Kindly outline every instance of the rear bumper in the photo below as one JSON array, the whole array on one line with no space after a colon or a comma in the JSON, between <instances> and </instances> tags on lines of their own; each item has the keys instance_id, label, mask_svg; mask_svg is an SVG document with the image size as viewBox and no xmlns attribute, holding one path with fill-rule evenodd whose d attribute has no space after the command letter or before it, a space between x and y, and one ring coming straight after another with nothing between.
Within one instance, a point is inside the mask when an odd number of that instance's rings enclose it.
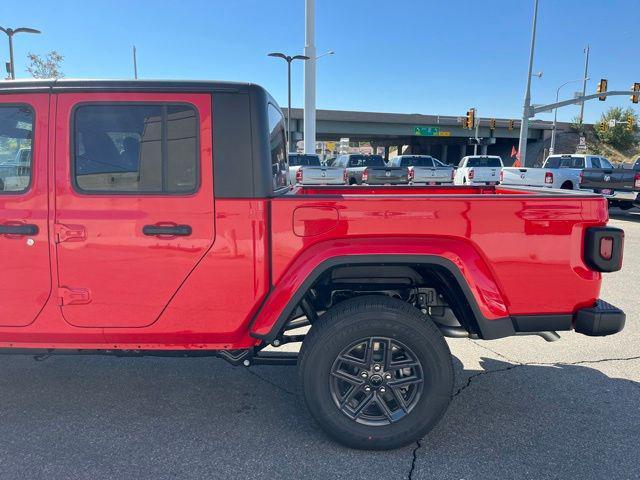
<instances>
[{"instance_id":1,"label":"rear bumper","mask_svg":"<svg viewBox=\"0 0 640 480\"><path fill-rule=\"evenodd\" d=\"M639 194L636 192L615 191L610 195L604 195L609 200L623 201L636 202Z\"/></svg>"},{"instance_id":2,"label":"rear bumper","mask_svg":"<svg viewBox=\"0 0 640 480\"><path fill-rule=\"evenodd\" d=\"M575 315L575 331L589 336L606 336L620 332L625 326L626 315L622 310L602 300L598 300L594 307L581 309Z\"/></svg>"},{"instance_id":3,"label":"rear bumper","mask_svg":"<svg viewBox=\"0 0 640 480\"><path fill-rule=\"evenodd\" d=\"M602 300L598 300L594 306L578 310L575 314L545 315L535 315L515 316L511 318L515 332L525 333L552 331L568 331L573 329L578 333L590 336L605 336L614 334L619 332L624 328L626 316L622 310Z\"/></svg>"}]
</instances>

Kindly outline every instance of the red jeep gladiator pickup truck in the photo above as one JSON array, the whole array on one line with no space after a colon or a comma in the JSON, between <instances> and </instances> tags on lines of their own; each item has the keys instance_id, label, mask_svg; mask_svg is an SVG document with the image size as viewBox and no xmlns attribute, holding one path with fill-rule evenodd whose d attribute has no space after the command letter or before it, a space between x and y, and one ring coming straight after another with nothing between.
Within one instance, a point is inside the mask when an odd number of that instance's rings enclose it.
<instances>
[{"instance_id":1,"label":"red jeep gladiator pickup truck","mask_svg":"<svg viewBox=\"0 0 640 480\"><path fill-rule=\"evenodd\" d=\"M607 200L596 194L488 186L380 187L290 187L283 116L275 101L260 87L249 84L173 81L59 81L0 82L0 349L6 353L107 353L119 355L217 355L235 364L297 364L308 409L330 436L351 447L378 449L398 447L425 436L443 414L452 396L453 368L445 336L490 339L532 333L553 339L556 331L571 330L594 336L614 334L624 327L625 313L599 299L602 273L621 269L624 232L607 226ZM272 347L302 341L299 354Z\"/></svg>"}]
</instances>

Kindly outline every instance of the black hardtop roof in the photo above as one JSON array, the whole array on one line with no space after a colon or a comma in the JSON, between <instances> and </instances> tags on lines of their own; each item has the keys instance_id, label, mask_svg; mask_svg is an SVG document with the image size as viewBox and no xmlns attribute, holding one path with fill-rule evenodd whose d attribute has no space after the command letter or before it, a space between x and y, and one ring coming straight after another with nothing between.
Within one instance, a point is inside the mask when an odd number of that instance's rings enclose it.
<instances>
[{"instance_id":1,"label":"black hardtop roof","mask_svg":"<svg viewBox=\"0 0 640 480\"><path fill-rule=\"evenodd\" d=\"M119 91L132 91L157 90L164 91L213 91L246 92L252 89L264 90L259 85L248 83L201 80L131 80L79 79L28 79L26 80L10 80L0 81L0 93L19 91L73 90L78 91L104 90Z\"/></svg>"}]
</instances>

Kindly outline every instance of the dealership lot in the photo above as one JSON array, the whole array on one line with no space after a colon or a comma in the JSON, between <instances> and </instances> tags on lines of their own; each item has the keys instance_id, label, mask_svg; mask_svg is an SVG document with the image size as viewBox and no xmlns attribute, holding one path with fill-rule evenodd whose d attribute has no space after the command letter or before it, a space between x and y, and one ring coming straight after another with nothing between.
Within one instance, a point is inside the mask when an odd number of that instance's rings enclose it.
<instances>
[{"instance_id":1,"label":"dealership lot","mask_svg":"<svg viewBox=\"0 0 640 480\"><path fill-rule=\"evenodd\" d=\"M232 367L222 360L207 358L198 359L0 356L0 462L2 479L75 478L339 478L527 478L640 478L636 447L640 440L640 296L640 210L612 211L612 224L626 231L625 265L621 273L605 275L602 297L627 312L627 326L621 334L606 338L592 338L564 332L560 341L550 344L537 337L512 338L488 342L477 342L464 339L450 340L457 376L457 391L451 407L439 426L418 445L388 452L365 452L346 449L328 440L315 425L298 397L296 368L283 367Z\"/></svg>"}]
</instances>

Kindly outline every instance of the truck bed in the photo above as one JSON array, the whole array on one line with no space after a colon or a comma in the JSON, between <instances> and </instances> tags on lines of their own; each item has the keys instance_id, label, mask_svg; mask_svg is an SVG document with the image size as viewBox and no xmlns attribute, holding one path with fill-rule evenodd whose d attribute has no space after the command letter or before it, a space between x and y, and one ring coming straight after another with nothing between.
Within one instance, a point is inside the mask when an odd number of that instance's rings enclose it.
<instances>
[{"instance_id":1,"label":"truck bed","mask_svg":"<svg viewBox=\"0 0 640 480\"><path fill-rule=\"evenodd\" d=\"M575 311L593 304L599 296L601 274L588 268L582 259L584 231L588 227L605 225L608 219L607 202L602 196L588 192L571 192L553 189L530 189L518 187L486 186L372 186L328 187L301 187L271 201L273 241L272 278L276 285L289 270L297 271L296 262L308 256L326 257L344 250L353 254L361 241L368 245L381 242L380 248L394 248L400 253L428 254L431 248L465 269L479 303L489 306L482 312L488 319L509 315L546 314Z\"/></svg>"}]
</instances>

